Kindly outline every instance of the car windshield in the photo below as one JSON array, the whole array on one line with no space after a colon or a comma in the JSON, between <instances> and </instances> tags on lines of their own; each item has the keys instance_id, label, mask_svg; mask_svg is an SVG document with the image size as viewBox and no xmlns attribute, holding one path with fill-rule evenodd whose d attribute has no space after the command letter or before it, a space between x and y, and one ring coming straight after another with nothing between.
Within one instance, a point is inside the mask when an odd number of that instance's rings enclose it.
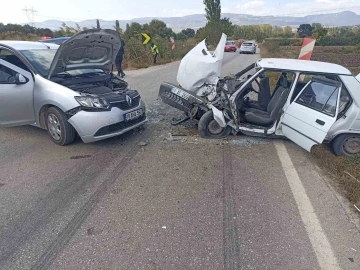
<instances>
[{"instance_id":1,"label":"car windshield","mask_svg":"<svg viewBox=\"0 0 360 270\"><path fill-rule=\"evenodd\" d=\"M36 70L41 76L46 77L48 76L50 67L55 55L57 50L53 49L54 50L45 49L43 50L24 50L20 52L28 59L28 60L33 66ZM75 70L71 70L61 73L58 74L62 76L66 75L77 76L92 73L103 73L105 74L103 70L99 69L79 69Z\"/></svg>"},{"instance_id":2,"label":"car windshield","mask_svg":"<svg viewBox=\"0 0 360 270\"><path fill-rule=\"evenodd\" d=\"M33 66L36 70L41 76L45 77L47 76L52 62L54 57L57 50L53 49L49 50L50 49L45 49L43 50L25 50L21 51L21 52Z\"/></svg>"}]
</instances>

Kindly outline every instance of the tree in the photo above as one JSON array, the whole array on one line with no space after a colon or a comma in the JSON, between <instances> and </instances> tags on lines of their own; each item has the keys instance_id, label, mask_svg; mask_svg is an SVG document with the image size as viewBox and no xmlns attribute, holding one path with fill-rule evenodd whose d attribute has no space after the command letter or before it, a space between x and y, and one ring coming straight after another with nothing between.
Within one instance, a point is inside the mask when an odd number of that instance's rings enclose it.
<instances>
[{"instance_id":1,"label":"tree","mask_svg":"<svg viewBox=\"0 0 360 270\"><path fill-rule=\"evenodd\" d=\"M117 21L116 19L114 28L118 33L122 34L123 31L122 30L120 26L120 24L118 20Z\"/></svg>"},{"instance_id":2,"label":"tree","mask_svg":"<svg viewBox=\"0 0 360 270\"><path fill-rule=\"evenodd\" d=\"M203 2L205 6L206 17L209 23L217 23L220 21L221 17L221 7L220 0L204 0Z\"/></svg>"},{"instance_id":3,"label":"tree","mask_svg":"<svg viewBox=\"0 0 360 270\"><path fill-rule=\"evenodd\" d=\"M301 24L297 30L298 36L302 38L308 37L312 36L312 30L313 30L311 25L309 24Z\"/></svg>"},{"instance_id":4,"label":"tree","mask_svg":"<svg viewBox=\"0 0 360 270\"><path fill-rule=\"evenodd\" d=\"M100 23L98 18L96 21L96 28L99 29L100 29Z\"/></svg>"},{"instance_id":5,"label":"tree","mask_svg":"<svg viewBox=\"0 0 360 270\"><path fill-rule=\"evenodd\" d=\"M317 40L315 41L319 41L328 34L328 29L324 28L320 23L313 23L312 26L313 32L312 36Z\"/></svg>"},{"instance_id":6,"label":"tree","mask_svg":"<svg viewBox=\"0 0 360 270\"><path fill-rule=\"evenodd\" d=\"M222 33L224 33L228 36L232 36L234 35L234 31L235 27L234 26L230 20L229 18L224 18L220 20L220 29Z\"/></svg>"},{"instance_id":7,"label":"tree","mask_svg":"<svg viewBox=\"0 0 360 270\"><path fill-rule=\"evenodd\" d=\"M293 37L293 35L292 28L289 26L285 26L283 30L284 30L284 36L285 38L289 38Z\"/></svg>"},{"instance_id":8,"label":"tree","mask_svg":"<svg viewBox=\"0 0 360 270\"><path fill-rule=\"evenodd\" d=\"M190 28L188 28L181 31L181 33L185 35L187 38L191 38L195 37L195 30Z\"/></svg>"}]
</instances>

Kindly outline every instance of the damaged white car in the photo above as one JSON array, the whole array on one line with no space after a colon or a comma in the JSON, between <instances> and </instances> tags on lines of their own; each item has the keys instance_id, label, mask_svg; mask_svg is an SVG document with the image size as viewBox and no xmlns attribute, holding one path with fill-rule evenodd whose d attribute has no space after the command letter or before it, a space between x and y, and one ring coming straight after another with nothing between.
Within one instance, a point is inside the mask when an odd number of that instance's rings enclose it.
<instances>
[{"instance_id":1,"label":"damaged white car","mask_svg":"<svg viewBox=\"0 0 360 270\"><path fill-rule=\"evenodd\" d=\"M145 113L145 105L137 91L129 88L127 83L112 73L112 64L121 46L121 39L118 33L113 30L92 29L78 33L60 45L50 44L39 42L13 41L0 41L0 126L15 126L31 124L47 130L52 140L59 145L70 144L78 133L83 142L88 143L119 135L144 124L147 120Z\"/></svg>"},{"instance_id":2,"label":"damaged white car","mask_svg":"<svg viewBox=\"0 0 360 270\"><path fill-rule=\"evenodd\" d=\"M163 83L160 88L159 95L163 102L185 112L187 117L173 124L177 124L190 118L199 120L198 126L201 137L220 138L227 136L231 133L241 133L252 136L259 136L269 138L288 138L309 152L314 145L330 142L333 152L337 155L352 155L360 153L360 75L354 77L349 70L341 66L329 63L289 59L261 59L234 75L220 78L223 55L223 49L227 35L223 35L217 48L213 54L208 51L204 40L184 57L180 65L177 78L179 86L168 83Z\"/></svg>"}]
</instances>

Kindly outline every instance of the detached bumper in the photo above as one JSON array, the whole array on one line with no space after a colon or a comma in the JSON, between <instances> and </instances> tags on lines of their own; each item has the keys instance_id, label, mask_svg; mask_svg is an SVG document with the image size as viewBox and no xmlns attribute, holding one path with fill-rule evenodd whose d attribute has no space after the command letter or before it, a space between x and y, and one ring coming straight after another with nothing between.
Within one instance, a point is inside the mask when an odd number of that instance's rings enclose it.
<instances>
[{"instance_id":1,"label":"detached bumper","mask_svg":"<svg viewBox=\"0 0 360 270\"><path fill-rule=\"evenodd\" d=\"M84 143L88 143L97 141L120 135L129 131L144 124L148 121L146 117L145 106L144 102L142 100L138 106L128 111L122 111L121 109L114 107L109 111L89 112L85 111L81 111L75 114L75 115L68 119L68 121L75 129L83 141ZM139 109L143 109L144 114L134 120L125 121L124 114Z\"/></svg>"}]
</instances>

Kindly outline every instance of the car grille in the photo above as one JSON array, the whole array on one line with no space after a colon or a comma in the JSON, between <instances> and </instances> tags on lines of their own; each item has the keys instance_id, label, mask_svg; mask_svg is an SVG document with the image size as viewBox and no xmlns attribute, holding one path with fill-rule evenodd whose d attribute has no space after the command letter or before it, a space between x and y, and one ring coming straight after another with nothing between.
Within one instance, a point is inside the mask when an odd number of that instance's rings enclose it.
<instances>
[{"instance_id":1,"label":"car grille","mask_svg":"<svg viewBox=\"0 0 360 270\"><path fill-rule=\"evenodd\" d=\"M126 100L116 101L110 102L111 106L114 107L120 108L122 110L128 110L136 107L139 106L140 102L140 95L136 96L137 97L132 98L132 104L131 102L130 106Z\"/></svg>"},{"instance_id":2,"label":"car grille","mask_svg":"<svg viewBox=\"0 0 360 270\"><path fill-rule=\"evenodd\" d=\"M100 129L96 132L95 137L97 137L106 135L119 132L123 130L139 123L145 120L146 118L145 112L142 116L136 119L128 121L126 121L106 126Z\"/></svg>"}]
</instances>

